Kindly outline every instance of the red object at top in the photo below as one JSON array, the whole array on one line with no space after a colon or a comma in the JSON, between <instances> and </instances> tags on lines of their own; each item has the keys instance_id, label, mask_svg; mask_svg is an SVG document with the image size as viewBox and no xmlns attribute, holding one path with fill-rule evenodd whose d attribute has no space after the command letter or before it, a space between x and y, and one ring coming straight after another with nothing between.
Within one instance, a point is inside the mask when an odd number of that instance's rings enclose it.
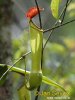
<instances>
[{"instance_id":1,"label":"red object at top","mask_svg":"<svg viewBox=\"0 0 75 100\"><path fill-rule=\"evenodd\" d=\"M26 14L26 17L30 19L31 19L37 15L39 13L37 7L33 7L31 8L30 8ZM43 8L39 8L39 11L43 11L44 9Z\"/></svg>"}]
</instances>

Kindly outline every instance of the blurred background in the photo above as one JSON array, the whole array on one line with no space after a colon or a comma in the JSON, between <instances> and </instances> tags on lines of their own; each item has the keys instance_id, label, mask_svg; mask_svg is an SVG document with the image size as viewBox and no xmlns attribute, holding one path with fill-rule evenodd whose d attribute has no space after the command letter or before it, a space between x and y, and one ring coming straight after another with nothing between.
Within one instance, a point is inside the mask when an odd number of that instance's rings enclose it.
<instances>
[{"instance_id":1,"label":"blurred background","mask_svg":"<svg viewBox=\"0 0 75 100\"><path fill-rule=\"evenodd\" d=\"M0 63L13 65L12 64L16 61L16 59L20 57L27 52L30 51L29 31L28 21L26 17L25 18L25 14L30 7L35 6L35 4L34 0L0 0ZM71 98L71 100L74 100L75 98L75 22L69 24L59 28L54 31L49 40L49 41L46 46L44 51L43 62L43 68L42 70L44 75L48 77L62 85L69 93L69 95ZM19 100L17 90L22 83L23 81L23 77L22 77L18 74L12 72L7 75L6 80L1 83L0 86L0 100ZM52 27L56 21L52 15L50 8L50 4L51 0L38 0L38 2L39 6L45 9L42 13L41 11L42 24L44 30L45 29ZM72 1L68 7L67 10L64 22L71 20L75 18L75 0L72 0ZM48 86L43 83L42 83L41 87L41 91L47 91L56 90L56 88L52 86ZM30 54L26 59L26 64L27 70L30 70L31 66ZM25 69L24 61L20 61L16 66L17 67L24 69ZM66 2L66 0L62 0L62 4L60 5L60 9L59 13L60 13L64 6ZM39 26L39 20L37 15L34 19L33 17L33 21ZM50 32L48 32L44 34L44 43L45 43ZM39 96L39 100L46 100L46 97L42 96ZM32 100L34 100L35 95L33 90L32 95Z\"/></svg>"}]
</instances>

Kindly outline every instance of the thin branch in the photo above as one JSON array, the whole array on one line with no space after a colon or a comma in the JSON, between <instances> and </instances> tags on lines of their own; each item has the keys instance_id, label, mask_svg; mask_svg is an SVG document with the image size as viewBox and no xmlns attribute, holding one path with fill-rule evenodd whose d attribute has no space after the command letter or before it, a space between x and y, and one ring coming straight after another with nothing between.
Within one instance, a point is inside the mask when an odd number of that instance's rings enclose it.
<instances>
[{"instance_id":1,"label":"thin branch","mask_svg":"<svg viewBox=\"0 0 75 100\"><path fill-rule=\"evenodd\" d=\"M72 20L59 25L49 29L43 31L46 32L50 31L50 33L47 40L44 45L43 50L44 50L47 43L52 34L52 32L56 29L60 27L71 23L75 21L75 19Z\"/></svg>"},{"instance_id":2,"label":"thin branch","mask_svg":"<svg viewBox=\"0 0 75 100\"><path fill-rule=\"evenodd\" d=\"M63 23L65 16L68 5L69 0L67 0L66 3L66 4L63 15L61 22L61 25Z\"/></svg>"},{"instance_id":3,"label":"thin branch","mask_svg":"<svg viewBox=\"0 0 75 100\"><path fill-rule=\"evenodd\" d=\"M27 55L26 54L26 53L19 57L17 58L12 58L8 63L13 62L11 60L16 60L20 59L20 57L25 57L26 56L31 53L31 51L27 53Z\"/></svg>"},{"instance_id":4,"label":"thin branch","mask_svg":"<svg viewBox=\"0 0 75 100\"><path fill-rule=\"evenodd\" d=\"M15 64L19 62L21 60L26 56L31 53L29 52L25 54L16 61L12 66L8 68L6 72L0 77L0 80L3 78L12 67L16 65Z\"/></svg>"},{"instance_id":5,"label":"thin branch","mask_svg":"<svg viewBox=\"0 0 75 100\"><path fill-rule=\"evenodd\" d=\"M59 17L59 20L61 18L63 14L66 7L66 6L65 6L62 11ZM69 4L73 1L71 0L69 0L67 5L68 8Z\"/></svg>"},{"instance_id":6,"label":"thin branch","mask_svg":"<svg viewBox=\"0 0 75 100\"><path fill-rule=\"evenodd\" d=\"M35 0L36 6L38 10L39 21L40 23L40 27L42 30L42 26L41 17L38 4L37 1L38 0Z\"/></svg>"},{"instance_id":7,"label":"thin branch","mask_svg":"<svg viewBox=\"0 0 75 100\"><path fill-rule=\"evenodd\" d=\"M51 30L49 35L44 45L43 50L43 52L45 48L48 41L52 34L54 30L55 29L50 28L53 30ZM54 26L56 26L56 25L58 22L57 20ZM44 32L45 34L45 29Z\"/></svg>"},{"instance_id":8,"label":"thin branch","mask_svg":"<svg viewBox=\"0 0 75 100\"><path fill-rule=\"evenodd\" d=\"M58 28L62 26L66 25L75 21L75 19L73 19L73 20L65 22L65 23L59 25L49 29L45 30L44 29L44 33L50 31Z\"/></svg>"}]
</instances>

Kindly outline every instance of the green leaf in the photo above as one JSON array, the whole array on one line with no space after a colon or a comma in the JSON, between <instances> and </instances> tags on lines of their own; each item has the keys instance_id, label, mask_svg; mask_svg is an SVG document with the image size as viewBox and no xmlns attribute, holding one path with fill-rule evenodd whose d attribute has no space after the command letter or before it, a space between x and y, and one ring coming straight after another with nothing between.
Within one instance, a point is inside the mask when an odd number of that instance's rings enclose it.
<instances>
[{"instance_id":1,"label":"green leaf","mask_svg":"<svg viewBox=\"0 0 75 100\"><path fill-rule=\"evenodd\" d=\"M25 85L22 86L22 87L18 89L19 100L31 100L31 96L30 91L25 88Z\"/></svg>"},{"instance_id":2,"label":"green leaf","mask_svg":"<svg viewBox=\"0 0 75 100\"><path fill-rule=\"evenodd\" d=\"M51 8L52 14L57 20L58 16L59 10L59 5L61 0L52 0L51 3Z\"/></svg>"},{"instance_id":3,"label":"green leaf","mask_svg":"<svg viewBox=\"0 0 75 100\"><path fill-rule=\"evenodd\" d=\"M44 76L43 75L43 80L42 81L46 84L54 86L61 89L67 93L67 91L60 85L54 81Z\"/></svg>"}]
</instances>

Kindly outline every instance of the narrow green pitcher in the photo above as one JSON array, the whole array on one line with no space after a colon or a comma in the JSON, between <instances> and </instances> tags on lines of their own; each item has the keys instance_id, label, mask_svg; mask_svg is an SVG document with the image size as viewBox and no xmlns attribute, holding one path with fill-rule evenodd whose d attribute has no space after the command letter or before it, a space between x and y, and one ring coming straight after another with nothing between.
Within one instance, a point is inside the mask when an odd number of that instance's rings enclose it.
<instances>
[{"instance_id":1,"label":"narrow green pitcher","mask_svg":"<svg viewBox=\"0 0 75 100\"><path fill-rule=\"evenodd\" d=\"M42 73L41 66L42 52L43 37L43 30L39 28L35 25L34 25L32 21L29 21L30 29L30 39L31 53L31 62L32 60L31 65L32 63L31 67L31 71L29 77L29 79L26 85L26 87L30 90L36 89L41 83L42 81Z\"/></svg>"}]
</instances>

